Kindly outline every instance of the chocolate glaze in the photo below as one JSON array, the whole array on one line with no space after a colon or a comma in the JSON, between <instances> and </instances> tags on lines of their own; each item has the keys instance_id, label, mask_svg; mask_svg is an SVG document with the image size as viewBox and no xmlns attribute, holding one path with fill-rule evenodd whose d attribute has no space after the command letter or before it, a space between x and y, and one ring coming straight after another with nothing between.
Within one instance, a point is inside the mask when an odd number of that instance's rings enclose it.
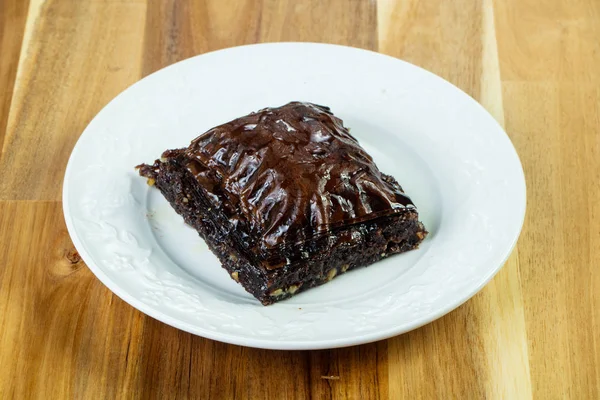
<instances>
[{"instance_id":1,"label":"chocolate glaze","mask_svg":"<svg viewBox=\"0 0 600 400\"><path fill-rule=\"evenodd\" d=\"M303 242L340 227L403 212L415 207L394 179L380 172L371 158L343 125L342 121L331 113L329 108L309 103L293 102L281 107L264 109L216 127L195 139L188 148L175 152L165 152L164 157L177 156L206 191L212 205L225 213L237 233L246 238L260 238L258 243L249 243L255 254L269 252Z\"/></svg>"}]
</instances>

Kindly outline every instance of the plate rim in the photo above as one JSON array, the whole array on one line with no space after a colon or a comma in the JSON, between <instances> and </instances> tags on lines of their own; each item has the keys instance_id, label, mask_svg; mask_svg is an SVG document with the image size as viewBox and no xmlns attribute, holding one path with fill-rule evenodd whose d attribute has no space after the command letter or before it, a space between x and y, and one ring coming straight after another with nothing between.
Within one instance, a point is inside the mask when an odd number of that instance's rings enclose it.
<instances>
[{"instance_id":1,"label":"plate rim","mask_svg":"<svg viewBox=\"0 0 600 400\"><path fill-rule=\"evenodd\" d=\"M89 269L108 289L126 303L148 316L183 331L213 340L232 344L258 348L278 350L314 350L344 347L363 344L386 339L414 330L438 319L461 306L486 286L505 264L516 246L524 224L527 206L527 189L524 171L518 154L506 131L490 113L480 103L467 93L447 80L419 66L398 58L372 50L335 44L308 42L295 42L269 42L229 47L193 56L162 68L138 80L124 89L101 108L88 123L73 147L64 173L62 196L63 213L68 232L75 247ZM502 260L471 288L456 296L454 301L422 317L413 319L410 323L406 323L389 328L364 334L356 334L349 337L320 340L293 340L277 341L255 337L245 337L210 331L177 319L130 295L116 283L95 263L86 246L77 234L69 206L69 174L73 168L73 156L79 151L78 146L86 133L92 121L108 106L132 88L154 75L181 63L185 63L202 56L241 48L289 46L313 46L341 48L354 51L371 53L370 56L385 57L418 69L442 83L462 92L469 101L489 117L491 122L503 133L518 166L519 179L523 189L519 209L518 227L512 235L511 244L504 249Z\"/></svg>"}]
</instances>

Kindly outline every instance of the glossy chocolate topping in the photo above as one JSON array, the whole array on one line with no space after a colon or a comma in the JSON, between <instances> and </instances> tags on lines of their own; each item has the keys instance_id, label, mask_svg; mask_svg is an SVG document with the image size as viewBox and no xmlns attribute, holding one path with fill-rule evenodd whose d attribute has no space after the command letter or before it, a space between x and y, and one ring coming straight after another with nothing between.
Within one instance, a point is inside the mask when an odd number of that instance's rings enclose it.
<instances>
[{"instance_id":1,"label":"glossy chocolate topping","mask_svg":"<svg viewBox=\"0 0 600 400\"><path fill-rule=\"evenodd\" d=\"M186 167L207 191L214 206L222 209L234 225L261 239L261 243L255 243L263 252L301 242L338 227L400 212L407 206L412 207L412 202L393 179L381 174L372 159L344 127L341 120L333 115L328 108L308 103L293 102L278 108L268 108L214 128L194 140L184 152Z\"/></svg>"}]
</instances>

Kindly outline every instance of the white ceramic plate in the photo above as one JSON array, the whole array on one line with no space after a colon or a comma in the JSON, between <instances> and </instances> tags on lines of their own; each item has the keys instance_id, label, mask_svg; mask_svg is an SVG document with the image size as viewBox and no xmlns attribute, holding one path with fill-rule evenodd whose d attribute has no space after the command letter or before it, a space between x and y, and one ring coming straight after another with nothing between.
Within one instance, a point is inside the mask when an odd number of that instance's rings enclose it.
<instances>
[{"instance_id":1,"label":"white ceramic plate","mask_svg":"<svg viewBox=\"0 0 600 400\"><path fill-rule=\"evenodd\" d=\"M368 51L326 44L284 43L237 47L198 56L173 65L143 79L119 95L96 116L83 133L71 155L64 180L63 203L68 232L87 265L108 288L137 309L174 327L212 339L248 346L278 349L314 349L347 346L383 339L417 328L451 311L479 291L503 265L517 240L525 213L525 182L519 159L509 139L493 118L473 99L443 79L403 61ZM340 276L328 284L265 308L230 278L193 229L186 226L159 193L135 173L134 165L155 160L165 149L187 146L190 140L214 126L264 107L281 105L293 99L329 105L378 163L380 170L395 176L416 204L430 234L421 248Z\"/></svg>"}]
</instances>

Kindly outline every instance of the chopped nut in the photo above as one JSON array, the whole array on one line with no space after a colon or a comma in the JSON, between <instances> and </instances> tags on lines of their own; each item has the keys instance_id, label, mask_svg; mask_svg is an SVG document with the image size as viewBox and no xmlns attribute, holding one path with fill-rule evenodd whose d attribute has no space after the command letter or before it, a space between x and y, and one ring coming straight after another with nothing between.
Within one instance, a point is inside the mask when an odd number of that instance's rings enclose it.
<instances>
[{"instance_id":1,"label":"chopped nut","mask_svg":"<svg viewBox=\"0 0 600 400\"><path fill-rule=\"evenodd\" d=\"M349 264L345 264L341 266L341 272L346 272L348 270L349 266Z\"/></svg>"},{"instance_id":2,"label":"chopped nut","mask_svg":"<svg viewBox=\"0 0 600 400\"><path fill-rule=\"evenodd\" d=\"M150 178L147 180L147 184L150 186L154 186L156 181L155 180L154 178Z\"/></svg>"},{"instance_id":3,"label":"chopped nut","mask_svg":"<svg viewBox=\"0 0 600 400\"><path fill-rule=\"evenodd\" d=\"M231 274L232 279L233 279L237 282L239 282L239 275L237 271L236 271Z\"/></svg>"},{"instance_id":4,"label":"chopped nut","mask_svg":"<svg viewBox=\"0 0 600 400\"><path fill-rule=\"evenodd\" d=\"M232 253L229 255L229 259L234 262L238 261L238 257L233 253Z\"/></svg>"},{"instance_id":5,"label":"chopped nut","mask_svg":"<svg viewBox=\"0 0 600 400\"><path fill-rule=\"evenodd\" d=\"M161 157L160 160L163 164L164 163L168 161L168 159L164 157Z\"/></svg>"},{"instance_id":6,"label":"chopped nut","mask_svg":"<svg viewBox=\"0 0 600 400\"><path fill-rule=\"evenodd\" d=\"M386 256L386 253L380 253L382 254L379 256L384 257Z\"/></svg>"},{"instance_id":7,"label":"chopped nut","mask_svg":"<svg viewBox=\"0 0 600 400\"><path fill-rule=\"evenodd\" d=\"M425 236L423 232L417 232L416 235L421 241Z\"/></svg>"},{"instance_id":8,"label":"chopped nut","mask_svg":"<svg viewBox=\"0 0 600 400\"><path fill-rule=\"evenodd\" d=\"M299 288L299 286L295 285L291 285L287 290L290 294L294 294Z\"/></svg>"},{"instance_id":9,"label":"chopped nut","mask_svg":"<svg viewBox=\"0 0 600 400\"><path fill-rule=\"evenodd\" d=\"M187 197L183 197L182 202L184 203L188 203L188 198Z\"/></svg>"},{"instance_id":10,"label":"chopped nut","mask_svg":"<svg viewBox=\"0 0 600 400\"><path fill-rule=\"evenodd\" d=\"M281 289L277 289L269 293L270 296L272 297L276 297L281 295L285 292L282 291L284 290L280 288Z\"/></svg>"},{"instance_id":11,"label":"chopped nut","mask_svg":"<svg viewBox=\"0 0 600 400\"><path fill-rule=\"evenodd\" d=\"M329 271L327 275L327 279L328 281L333 279L337 274L337 270L338 269L334 268L330 270Z\"/></svg>"}]
</instances>

